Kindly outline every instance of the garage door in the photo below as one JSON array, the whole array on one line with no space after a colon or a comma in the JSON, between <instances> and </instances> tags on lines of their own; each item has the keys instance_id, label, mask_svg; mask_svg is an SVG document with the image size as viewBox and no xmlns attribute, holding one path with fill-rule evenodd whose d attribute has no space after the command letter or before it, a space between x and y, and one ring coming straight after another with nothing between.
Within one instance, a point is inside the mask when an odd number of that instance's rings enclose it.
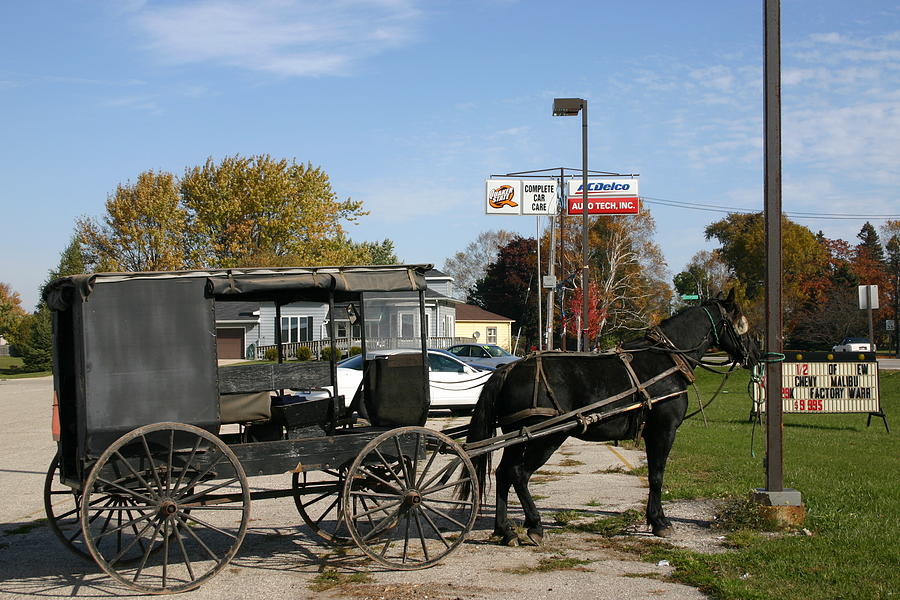
<instances>
[{"instance_id":1,"label":"garage door","mask_svg":"<svg viewBox=\"0 0 900 600\"><path fill-rule=\"evenodd\" d=\"M244 332L243 328L217 328L216 332L217 338L217 355L219 359L240 359L244 358L243 352L244 346L243 340L244 338Z\"/></svg>"}]
</instances>

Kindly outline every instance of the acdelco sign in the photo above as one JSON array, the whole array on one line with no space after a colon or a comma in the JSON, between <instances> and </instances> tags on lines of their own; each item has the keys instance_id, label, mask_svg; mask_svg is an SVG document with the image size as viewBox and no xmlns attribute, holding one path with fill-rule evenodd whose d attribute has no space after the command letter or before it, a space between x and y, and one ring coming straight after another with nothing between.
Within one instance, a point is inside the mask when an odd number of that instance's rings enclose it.
<instances>
[{"instance_id":1,"label":"acdelco sign","mask_svg":"<svg viewBox=\"0 0 900 600\"><path fill-rule=\"evenodd\" d=\"M640 214L640 203L638 189L638 177L623 179L589 179L587 189L588 214L615 215L625 215ZM581 179L570 179L568 183L568 190L566 208L568 215L581 215L583 208L583 183Z\"/></svg>"}]
</instances>

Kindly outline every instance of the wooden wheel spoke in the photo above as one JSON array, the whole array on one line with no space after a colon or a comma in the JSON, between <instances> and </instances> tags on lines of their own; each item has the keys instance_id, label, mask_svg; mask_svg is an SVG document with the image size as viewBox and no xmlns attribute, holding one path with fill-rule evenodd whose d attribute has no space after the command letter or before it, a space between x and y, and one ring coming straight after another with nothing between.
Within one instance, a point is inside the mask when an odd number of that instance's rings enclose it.
<instances>
[{"instance_id":1,"label":"wooden wheel spoke","mask_svg":"<svg viewBox=\"0 0 900 600\"><path fill-rule=\"evenodd\" d=\"M196 486L205 476L211 472L214 467L221 463L223 459L227 458L225 454L220 451L218 447L214 447L212 448L221 455L216 460L212 462L200 473L191 479L189 483L183 486L186 490L190 490Z\"/></svg>"},{"instance_id":2,"label":"wooden wheel spoke","mask_svg":"<svg viewBox=\"0 0 900 600\"><path fill-rule=\"evenodd\" d=\"M116 533L130 527L136 528L136 526L139 522L154 518L154 513L142 514L140 517L132 519L112 529L106 529L104 525L101 532L93 537L97 538L98 540L113 533Z\"/></svg>"},{"instance_id":3,"label":"wooden wheel spoke","mask_svg":"<svg viewBox=\"0 0 900 600\"><path fill-rule=\"evenodd\" d=\"M314 504L329 496L334 495L330 492L326 492L317 496L313 499L307 502L301 502L301 507L305 508Z\"/></svg>"},{"instance_id":4,"label":"wooden wheel spoke","mask_svg":"<svg viewBox=\"0 0 900 600\"><path fill-rule=\"evenodd\" d=\"M144 450L147 457L149 466L157 486L156 489L162 491L163 487L161 480L160 480L158 471L147 441L146 436L142 434L141 439Z\"/></svg>"},{"instance_id":5,"label":"wooden wheel spoke","mask_svg":"<svg viewBox=\"0 0 900 600\"><path fill-rule=\"evenodd\" d=\"M174 437L175 431L170 429L169 449L168 458L166 469L166 484L165 489L167 494L171 493L170 492L172 467L173 467L174 443Z\"/></svg>"},{"instance_id":6,"label":"wooden wheel spoke","mask_svg":"<svg viewBox=\"0 0 900 600\"><path fill-rule=\"evenodd\" d=\"M189 519L209 529L233 539L237 539L236 535L217 527L206 521L205 521L190 513L179 511L178 515L182 517L186 520Z\"/></svg>"},{"instance_id":7,"label":"wooden wheel spoke","mask_svg":"<svg viewBox=\"0 0 900 600\"><path fill-rule=\"evenodd\" d=\"M147 523L128 545L124 549L120 549L119 553L108 563L111 566L118 562L124 555L140 541L142 536L149 528L153 527L153 521ZM121 530L120 526L117 530Z\"/></svg>"},{"instance_id":8,"label":"wooden wheel spoke","mask_svg":"<svg viewBox=\"0 0 900 600\"><path fill-rule=\"evenodd\" d=\"M208 494L213 491L232 485L241 480L238 478L235 478L208 488L201 492L195 493L185 498L179 498L179 503L189 503Z\"/></svg>"},{"instance_id":9,"label":"wooden wheel spoke","mask_svg":"<svg viewBox=\"0 0 900 600\"><path fill-rule=\"evenodd\" d=\"M148 545L144 553L140 564L136 570L134 575L132 581L136 582L143 570L149 557L158 533L166 521L160 520L156 524Z\"/></svg>"},{"instance_id":10,"label":"wooden wheel spoke","mask_svg":"<svg viewBox=\"0 0 900 600\"><path fill-rule=\"evenodd\" d=\"M202 438L197 437L187 460L184 464L174 485L171 491L174 492L179 489L185 475L189 470L193 462L193 460L199 448Z\"/></svg>"},{"instance_id":11,"label":"wooden wheel spoke","mask_svg":"<svg viewBox=\"0 0 900 600\"><path fill-rule=\"evenodd\" d=\"M422 496L426 496L443 490L457 486L463 483L470 482L472 478L463 478L421 491Z\"/></svg>"},{"instance_id":12,"label":"wooden wheel spoke","mask_svg":"<svg viewBox=\"0 0 900 600\"><path fill-rule=\"evenodd\" d=\"M390 509L403 503L403 499L400 499L393 502L382 504L375 503L376 508L364 510L363 512L355 513L353 516L355 520L382 512L386 512ZM365 504L363 504L365 509Z\"/></svg>"},{"instance_id":13,"label":"wooden wheel spoke","mask_svg":"<svg viewBox=\"0 0 900 600\"><path fill-rule=\"evenodd\" d=\"M378 457L380 461L394 478L398 484L402 487L403 483L403 479L395 472L393 467L387 459L386 459L378 448L375 448L374 451ZM402 463L402 456L401 454L400 462Z\"/></svg>"},{"instance_id":14,"label":"wooden wheel spoke","mask_svg":"<svg viewBox=\"0 0 900 600\"><path fill-rule=\"evenodd\" d=\"M416 512L417 518L420 512L422 516L431 527L437 535L437 536L448 550L450 547L449 543L447 542L442 533L429 515L428 515L424 510L420 510Z\"/></svg>"},{"instance_id":15,"label":"wooden wheel spoke","mask_svg":"<svg viewBox=\"0 0 900 600\"><path fill-rule=\"evenodd\" d=\"M462 460L458 457L456 457L436 472L427 482L420 486L420 489L424 488L426 489L433 484L436 480L440 479L446 482L451 477L458 467L462 464Z\"/></svg>"},{"instance_id":16,"label":"wooden wheel spoke","mask_svg":"<svg viewBox=\"0 0 900 600\"><path fill-rule=\"evenodd\" d=\"M418 478L416 482L416 488L421 488L423 481L431 467L438 454L437 452L432 452L429 457Z\"/></svg>"},{"instance_id":17,"label":"wooden wheel spoke","mask_svg":"<svg viewBox=\"0 0 900 600\"><path fill-rule=\"evenodd\" d=\"M400 463L401 469L404 475L404 479L407 483L407 485L411 485L414 480L409 471L409 465L408 465L401 447L399 436L392 437L397 454L398 460Z\"/></svg>"},{"instance_id":18,"label":"wooden wheel spoke","mask_svg":"<svg viewBox=\"0 0 900 600\"><path fill-rule=\"evenodd\" d=\"M341 498L338 496L331 502L316 520L315 522L318 526L329 514L333 508L337 506ZM338 518L340 516L338 513Z\"/></svg>"},{"instance_id":19,"label":"wooden wheel spoke","mask_svg":"<svg viewBox=\"0 0 900 600\"><path fill-rule=\"evenodd\" d=\"M175 516L182 527L192 538L196 543L202 547L213 560L219 560L219 558L195 533L182 517L182 513Z\"/></svg>"},{"instance_id":20,"label":"wooden wheel spoke","mask_svg":"<svg viewBox=\"0 0 900 600\"><path fill-rule=\"evenodd\" d=\"M140 493L135 490L128 488L102 478L98 476L97 481L102 483L105 485L109 485L133 497L141 500L145 503L149 505L155 504L156 500L150 497Z\"/></svg>"},{"instance_id":21,"label":"wooden wheel spoke","mask_svg":"<svg viewBox=\"0 0 900 600\"><path fill-rule=\"evenodd\" d=\"M383 479L365 467L360 464L359 471L368 477L370 477L394 490L399 494L403 494L403 490L395 485Z\"/></svg>"},{"instance_id":22,"label":"wooden wheel spoke","mask_svg":"<svg viewBox=\"0 0 900 600\"><path fill-rule=\"evenodd\" d=\"M391 527L397 519L402 508L398 508L383 519L370 531L363 537L363 541L367 541L380 534Z\"/></svg>"},{"instance_id":23,"label":"wooden wheel spoke","mask_svg":"<svg viewBox=\"0 0 900 600\"><path fill-rule=\"evenodd\" d=\"M197 578L194 576L192 565L187 552L185 548L181 533L179 530L181 523L177 518L174 524L173 522L173 530L181 553L184 559L184 563L187 569L190 579L193 580Z\"/></svg>"},{"instance_id":24,"label":"wooden wheel spoke","mask_svg":"<svg viewBox=\"0 0 900 600\"><path fill-rule=\"evenodd\" d=\"M466 529L466 525L452 517L446 513L432 506L425 502L423 502L419 505L424 509L429 510L446 520L451 522L457 526L462 529ZM429 518L427 514L423 512L423 516L427 519Z\"/></svg>"},{"instance_id":25,"label":"wooden wheel spoke","mask_svg":"<svg viewBox=\"0 0 900 600\"><path fill-rule=\"evenodd\" d=\"M421 522L418 511L414 513L415 518L415 522L418 535L423 552L425 561L430 560L429 555L427 544L422 530Z\"/></svg>"}]
</instances>

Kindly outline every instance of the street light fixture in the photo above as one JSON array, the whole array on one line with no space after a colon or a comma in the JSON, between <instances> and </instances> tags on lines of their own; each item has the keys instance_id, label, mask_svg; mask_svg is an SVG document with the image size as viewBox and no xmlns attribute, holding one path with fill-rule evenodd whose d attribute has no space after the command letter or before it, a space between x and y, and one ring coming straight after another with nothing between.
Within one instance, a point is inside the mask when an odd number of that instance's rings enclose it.
<instances>
[{"instance_id":1,"label":"street light fixture","mask_svg":"<svg viewBox=\"0 0 900 600\"><path fill-rule=\"evenodd\" d=\"M582 221L583 228L582 245L583 264L582 271L582 292L583 298L582 315L581 348L584 352L589 350L588 332L589 328L589 263L588 200L587 196L588 186L588 147L587 101L580 98L555 98L553 104L553 116L576 116L580 111L582 115Z\"/></svg>"}]
</instances>

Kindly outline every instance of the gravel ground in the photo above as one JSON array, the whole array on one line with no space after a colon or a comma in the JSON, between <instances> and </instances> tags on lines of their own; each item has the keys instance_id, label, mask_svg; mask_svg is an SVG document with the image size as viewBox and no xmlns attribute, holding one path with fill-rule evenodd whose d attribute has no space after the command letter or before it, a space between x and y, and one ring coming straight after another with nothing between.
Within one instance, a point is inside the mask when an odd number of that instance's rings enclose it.
<instances>
[{"instance_id":1,"label":"gravel ground","mask_svg":"<svg viewBox=\"0 0 900 600\"><path fill-rule=\"evenodd\" d=\"M236 558L222 572L199 589L181 595L185 598L281 598L315 596L331 599L504 599L513 597L582 599L613 598L620 600L644 598L689 599L705 597L698 590L665 580L671 567L636 561L594 534L565 532L553 523L553 513L565 510L581 511L589 518L616 515L630 508L642 509L646 499L646 482L622 471L642 464L644 453L570 439L549 461L542 482L531 484L548 531L543 546L500 547L488 537L492 529L493 501L489 501L469 538L438 566L419 571L388 571L374 565L355 550L344 553L317 545L299 519L290 497L254 502L250 529ZM0 381L0 489L4 490L0 511L0 598L113 597L137 595L117 585L94 564L76 558L61 546L42 519L42 482L55 448L49 434L51 379ZM719 532L708 528L716 505L710 501L667 503L666 512L674 520L678 534L668 542L706 552L721 551ZM289 487L287 475L251 478L251 485L257 489ZM333 571L343 583L321 591L311 591L315 583ZM579 562L568 569L538 570L549 559L574 559ZM625 537L653 542L653 538L642 525ZM466 421L447 417L429 423L435 430ZM513 504L510 515L521 522L521 511Z\"/></svg>"}]
</instances>

